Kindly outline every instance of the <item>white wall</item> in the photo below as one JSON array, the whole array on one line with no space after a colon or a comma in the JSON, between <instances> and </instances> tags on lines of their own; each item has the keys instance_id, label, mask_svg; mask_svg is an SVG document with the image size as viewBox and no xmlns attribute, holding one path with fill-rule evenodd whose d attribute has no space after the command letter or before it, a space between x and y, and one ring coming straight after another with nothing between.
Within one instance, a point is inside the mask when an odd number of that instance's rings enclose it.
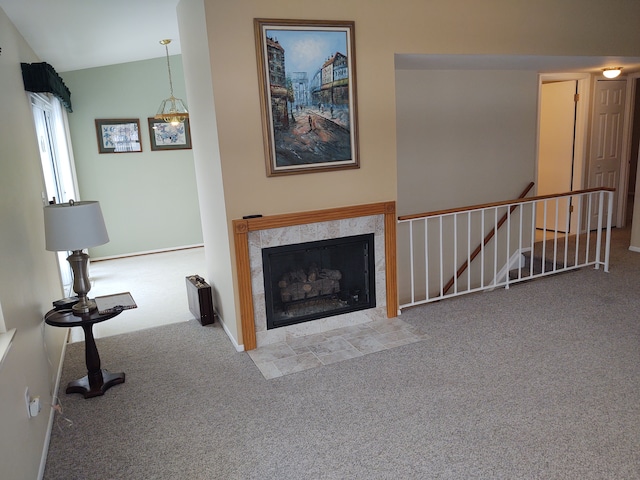
<instances>
[{"instance_id":1,"label":"white wall","mask_svg":"<svg viewBox=\"0 0 640 480\"><path fill-rule=\"evenodd\" d=\"M212 288L214 306L225 328L231 328L228 332L238 348L235 320L234 297L231 257L228 253L232 247L226 227L228 222L226 208L221 160L218 144L218 129L215 111L214 93L211 88L211 62L206 27L204 6L202 0L181 0L178 9L180 37L186 74L187 91L191 98L197 98L198 102L192 102L190 114L197 119L192 126L194 156L200 208L203 213L201 221L205 246L205 258L207 266L207 279Z\"/></svg>"},{"instance_id":2,"label":"white wall","mask_svg":"<svg viewBox=\"0 0 640 480\"><path fill-rule=\"evenodd\" d=\"M536 71L485 71L457 70L453 71L397 70L396 74L398 201L398 215L425 212L516 198L531 181L535 181L538 76Z\"/></svg>"},{"instance_id":3,"label":"white wall","mask_svg":"<svg viewBox=\"0 0 640 480\"><path fill-rule=\"evenodd\" d=\"M17 328L15 339L0 370L0 476L7 480L37 479L42 454L47 442L47 432L51 403L67 329L44 326L43 314L51 308L51 301L62 296L55 253L45 251L42 193L44 189L33 119L28 99L23 87L20 62L40 62L0 8L0 45L2 49L0 57L0 101L6 114L0 117L0 300L7 329ZM32 394L40 396L44 409L39 415L31 420L27 415L24 394L27 386Z\"/></svg>"}]
</instances>

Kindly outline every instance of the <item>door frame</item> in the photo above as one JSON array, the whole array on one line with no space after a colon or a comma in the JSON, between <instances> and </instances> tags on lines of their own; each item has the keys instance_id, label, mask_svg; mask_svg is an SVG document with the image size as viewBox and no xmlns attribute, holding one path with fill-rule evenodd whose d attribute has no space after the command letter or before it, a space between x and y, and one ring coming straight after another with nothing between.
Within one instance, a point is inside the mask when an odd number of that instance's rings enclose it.
<instances>
[{"instance_id":1,"label":"door frame","mask_svg":"<svg viewBox=\"0 0 640 480\"><path fill-rule=\"evenodd\" d=\"M632 128L634 120L640 122L640 118L636 119L633 118L634 107L636 100L636 85L640 76L640 72L627 74L627 80L625 104L625 113L623 129L622 154L622 158L620 174L620 183L618 189L618 211L616 212L618 224L621 227L626 226L626 215L628 195L629 177L630 170L629 166L632 147ZM635 191L634 208L638 207L639 192Z\"/></svg>"},{"instance_id":2,"label":"door frame","mask_svg":"<svg viewBox=\"0 0 640 480\"><path fill-rule=\"evenodd\" d=\"M571 190L579 190L583 188L586 181L586 168L588 139L589 117L591 102L591 86L592 75L588 73L557 73L553 74L538 74L538 99L536 145L536 160L534 178L538 179L539 167L540 124L541 108L541 92L542 84L554 81L577 81L577 92L580 98L576 104L575 135L574 142L574 166ZM571 215L570 233L576 233L578 222L577 216ZM535 190L537 195L537 184Z\"/></svg>"}]
</instances>

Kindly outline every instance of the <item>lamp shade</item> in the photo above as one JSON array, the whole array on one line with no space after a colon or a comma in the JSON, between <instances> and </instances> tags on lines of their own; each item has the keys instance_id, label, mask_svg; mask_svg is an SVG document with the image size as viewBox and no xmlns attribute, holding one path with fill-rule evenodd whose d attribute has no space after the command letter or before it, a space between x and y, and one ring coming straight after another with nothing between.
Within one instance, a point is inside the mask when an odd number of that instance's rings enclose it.
<instances>
[{"instance_id":1,"label":"lamp shade","mask_svg":"<svg viewBox=\"0 0 640 480\"><path fill-rule=\"evenodd\" d=\"M71 201L67 203L55 204L44 207L44 217L46 244L46 250L53 251L76 251L108 243L109 239L99 202L95 201L85 201L75 202Z\"/></svg>"}]
</instances>

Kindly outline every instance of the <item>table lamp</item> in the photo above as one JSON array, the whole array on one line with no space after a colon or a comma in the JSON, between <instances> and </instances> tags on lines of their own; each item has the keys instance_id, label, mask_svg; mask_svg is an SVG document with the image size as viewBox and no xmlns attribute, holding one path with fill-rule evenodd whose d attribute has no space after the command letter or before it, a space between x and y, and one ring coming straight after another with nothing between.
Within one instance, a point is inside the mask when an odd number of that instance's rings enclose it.
<instances>
[{"instance_id":1,"label":"table lamp","mask_svg":"<svg viewBox=\"0 0 640 480\"><path fill-rule=\"evenodd\" d=\"M47 251L72 251L67 259L72 269L74 279L72 288L80 300L71 308L75 314L84 314L96 309L96 303L86 297L91 288L88 272L88 265L89 255L83 252L84 249L108 243L109 239L99 202L95 201L83 201L75 202L71 199L68 203L54 204L44 207L44 215L46 246Z\"/></svg>"}]
</instances>

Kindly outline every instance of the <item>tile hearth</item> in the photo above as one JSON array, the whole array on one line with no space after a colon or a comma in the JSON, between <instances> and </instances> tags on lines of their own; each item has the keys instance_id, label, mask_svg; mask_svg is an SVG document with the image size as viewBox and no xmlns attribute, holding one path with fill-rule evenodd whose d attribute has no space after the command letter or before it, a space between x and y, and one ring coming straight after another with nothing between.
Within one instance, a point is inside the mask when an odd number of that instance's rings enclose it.
<instances>
[{"instance_id":1,"label":"tile hearth","mask_svg":"<svg viewBox=\"0 0 640 480\"><path fill-rule=\"evenodd\" d=\"M270 379L313 368L363 356L372 353L425 340L428 336L415 327L397 318L392 318L336 329L321 333L298 337L290 337L286 341L269 344L247 352L265 378Z\"/></svg>"}]
</instances>

